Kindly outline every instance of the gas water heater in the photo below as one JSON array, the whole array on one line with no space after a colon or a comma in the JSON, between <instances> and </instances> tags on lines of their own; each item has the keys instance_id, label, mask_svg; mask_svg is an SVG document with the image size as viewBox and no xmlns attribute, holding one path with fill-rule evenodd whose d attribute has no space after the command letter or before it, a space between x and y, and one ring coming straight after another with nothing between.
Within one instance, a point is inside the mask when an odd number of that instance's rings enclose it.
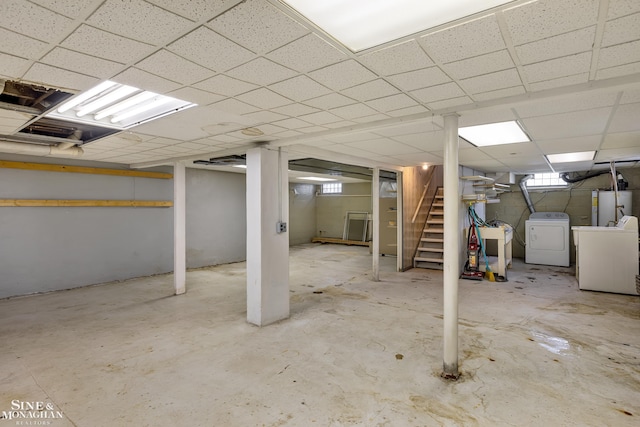
<instances>
[{"instance_id":1,"label":"gas water heater","mask_svg":"<svg viewBox=\"0 0 640 427\"><path fill-rule=\"evenodd\" d=\"M632 192L627 190L625 191L618 191L617 202L617 209L616 206L616 198L615 191L594 190L592 193L592 217L591 226L616 226L616 219L619 220L626 215L632 215Z\"/></svg>"}]
</instances>

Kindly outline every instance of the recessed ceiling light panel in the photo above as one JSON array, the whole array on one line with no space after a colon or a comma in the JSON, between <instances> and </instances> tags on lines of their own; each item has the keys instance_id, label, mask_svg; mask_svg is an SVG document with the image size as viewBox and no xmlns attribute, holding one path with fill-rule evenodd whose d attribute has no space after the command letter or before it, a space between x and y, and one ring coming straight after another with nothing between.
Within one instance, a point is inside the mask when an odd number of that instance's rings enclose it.
<instances>
[{"instance_id":1,"label":"recessed ceiling light panel","mask_svg":"<svg viewBox=\"0 0 640 427\"><path fill-rule=\"evenodd\" d=\"M508 3L513 0L443 0L437 1L415 0L308 0L281 0L354 52L360 51L447 23Z\"/></svg>"},{"instance_id":2,"label":"recessed ceiling light panel","mask_svg":"<svg viewBox=\"0 0 640 427\"><path fill-rule=\"evenodd\" d=\"M97 86L72 98L47 115L47 117L118 129L125 129L195 106L196 104L175 98L146 91L131 86L120 84L110 81L105 81Z\"/></svg>"},{"instance_id":3,"label":"recessed ceiling light panel","mask_svg":"<svg viewBox=\"0 0 640 427\"><path fill-rule=\"evenodd\" d=\"M325 178L321 177L301 177L297 179L299 179L313 181L325 182L336 181L336 179Z\"/></svg>"},{"instance_id":4,"label":"recessed ceiling light panel","mask_svg":"<svg viewBox=\"0 0 640 427\"><path fill-rule=\"evenodd\" d=\"M516 121L511 121L507 122L503 122L481 125L459 128L459 135L470 143L476 146L487 146L507 144L529 142L529 138Z\"/></svg>"},{"instance_id":5,"label":"recessed ceiling light panel","mask_svg":"<svg viewBox=\"0 0 640 427\"><path fill-rule=\"evenodd\" d=\"M555 154L550 154L546 155L548 161L553 164L560 163L564 163L586 161L590 161L594 159L596 151L586 151L584 152L575 152Z\"/></svg>"}]
</instances>

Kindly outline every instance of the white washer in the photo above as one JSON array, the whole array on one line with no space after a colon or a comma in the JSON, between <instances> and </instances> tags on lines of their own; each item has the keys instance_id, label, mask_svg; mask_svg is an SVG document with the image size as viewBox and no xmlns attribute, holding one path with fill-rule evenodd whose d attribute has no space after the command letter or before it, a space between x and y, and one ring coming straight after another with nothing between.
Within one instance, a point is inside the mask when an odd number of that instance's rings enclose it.
<instances>
[{"instance_id":1,"label":"white washer","mask_svg":"<svg viewBox=\"0 0 640 427\"><path fill-rule=\"evenodd\" d=\"M525 239L526 244L525 253L525 262L531 264L562 266L566 267L570 266L570 254L569 239L570 227L568 214L561 212L537 212L531 214L529 218L525 223L525 228L526 232Z\"/></svg>"},{"instance_id":2,"label":"white washer","mask_svg":"<svg viewBox=\"0 0 640 427\"><path fill-rule=\"evenodd\" d=\"M587 226L573 227L574 237L574 243L576 247L576 274L580 289L635 295L640 295L640 290L636 285L636 276L639 272L638 243L638 218L631 216L623 216L615 227Z\"/></svg>"}]
</instances>

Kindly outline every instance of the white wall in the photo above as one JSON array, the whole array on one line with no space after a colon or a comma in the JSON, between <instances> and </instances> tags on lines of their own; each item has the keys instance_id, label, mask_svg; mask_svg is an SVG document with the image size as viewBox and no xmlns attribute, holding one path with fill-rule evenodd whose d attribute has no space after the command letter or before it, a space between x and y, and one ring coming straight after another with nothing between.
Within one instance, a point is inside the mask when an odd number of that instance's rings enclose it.
<instances>
[{"instance_id":1,"label":"white wall","mask_svg":"<svg viewBox=\"0 0 640 427\"><path fill-rule=\"evenodd\" d=\"M61 208L53 207L0 207L0 298L76 287L173 271L173 208L117 208L95 207ZM245 175L187 169L187 265L193 267L244 260L246 244ZM173 200L173 183L171 179L157 179L6 169L0 168L0 199L96 199ZM108 168L122 168L122 165L92 162L3 155L2 160L63 164ZM153 170L172 173L171 167Z\"/></svg>"},{"instance_id":2,"label":"white wall","mask_svg":"<svg viewBox=\"0 0 640 427\"><path fill-rule=\"evenodd\" d=\"M289 183L289 219L290 223L288 228L290 245L295 245L310 242L312 238L316 236L316 192L317 186L312 184Z\"/></svg>"},{"instance_id":3,"label":"white wall","mask_svg":"<svg viewBox=\"0 0 640 427\"><path fill-rule=\"evenodd\" d=\"M355 183L343 184L343 193L339 195L328 194L317 196L317 236L341 239L343 237L344 223L347 211L351 211L372 212L371 187L371 183L366 182L362 183Z\"/></svg>"}]
</instances>

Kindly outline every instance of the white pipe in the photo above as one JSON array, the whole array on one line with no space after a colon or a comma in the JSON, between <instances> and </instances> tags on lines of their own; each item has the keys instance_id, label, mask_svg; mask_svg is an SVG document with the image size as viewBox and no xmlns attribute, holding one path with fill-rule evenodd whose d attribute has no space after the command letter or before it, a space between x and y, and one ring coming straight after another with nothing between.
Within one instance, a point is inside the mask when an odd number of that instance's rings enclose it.
<instances>
[{"instance_id":1,"label":"white pipe","mask_svg":"<svg viewBox=\"0 0 640 427\"><path fill-rule=\"evenodd\" d=\"M459 257L460 232L459 227L459 211L458 144L458 114L449 114L444 117L444 133L445 137L444 146L444 256L443 278L444 282L444 295L443 320L444 326L443 378L457 379L459 375L458 368L458 281L460 272Z\"/></svg>"},{"instance_id":2,"label":"white pipe","mask_svg":"<svg viewBox=\"0 0 640 427\"><path fill-rule=\"evenodd\" d=\"M0 152L15 154L36 155L40 156L71 157L77 157L83 155L83 149L75 146L66 148L61 148L57 146L40 145L34 144L22 143L6 141L0 141Z\"/></svg>"},{"instance_id":3,"label":"white pipe","mask_svg":"<svg viewBox=\"0 0 640 427\"><path fill-rule=\"evenodd\" d=\"M373 168L372 193L372 219L373 241L373 280L377 282L379 279L379 265L380 243L380 198L380 194L379 167Z\"/></svg>"}]
</instances>

